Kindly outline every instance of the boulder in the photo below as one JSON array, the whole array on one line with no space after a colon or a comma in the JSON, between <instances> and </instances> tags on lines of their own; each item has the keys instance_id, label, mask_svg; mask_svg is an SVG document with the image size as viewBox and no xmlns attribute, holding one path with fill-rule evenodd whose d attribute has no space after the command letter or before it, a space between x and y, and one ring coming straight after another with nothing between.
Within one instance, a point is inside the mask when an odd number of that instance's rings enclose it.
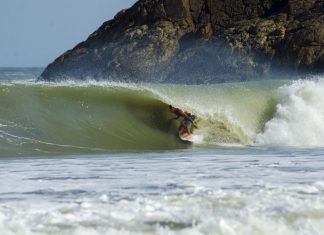
<instances>
[{"instance_id":1,"label":"boulder","mask_svg":"<svg viewBox=\"0 0 324 235\"><path fill-rule=\"evenodd\" d=\"M115 81L140 82L207 83L264 79L281 76L289 77L293 74L316 73L324 73L324 4L322 0L170 0L140 0L130 8L122 11L111 20L106 22L83 42L60 56L44 70L40 79L48 81L55 81L69 79L85 80L90 79Z\"/></svg>"}]
</instances>

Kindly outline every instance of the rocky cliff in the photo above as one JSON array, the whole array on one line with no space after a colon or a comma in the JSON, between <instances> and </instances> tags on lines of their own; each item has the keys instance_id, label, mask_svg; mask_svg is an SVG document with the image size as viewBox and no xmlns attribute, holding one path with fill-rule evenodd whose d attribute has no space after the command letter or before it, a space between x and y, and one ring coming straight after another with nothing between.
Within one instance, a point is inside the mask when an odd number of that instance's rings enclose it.
<instances>
[{"instance_id":1,"label":"rocky cliff","mask_svg":"<svg viewBox=\"0 0 324 235\"><path fill-rule=\"evenodd\" d=\"M65 79L104 79L109 80L189 83L206 83L228 81L241 81L266 78L277 75L278 71L286 73L324 73L324 0L140 0L129 9L120 12L111 20L106 22L85 41L63 54L47 67L41 76L43 80L53 81Z\"/></svg>"}]
</instances>

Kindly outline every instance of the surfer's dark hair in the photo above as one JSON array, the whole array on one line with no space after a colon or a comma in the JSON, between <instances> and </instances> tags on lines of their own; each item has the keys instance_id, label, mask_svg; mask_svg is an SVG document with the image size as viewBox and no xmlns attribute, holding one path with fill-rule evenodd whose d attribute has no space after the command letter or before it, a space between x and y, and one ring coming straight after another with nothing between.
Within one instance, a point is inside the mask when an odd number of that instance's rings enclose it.
<instances>
[{"instance_id":1,"label":"surfer's dark hair","mask_svg":"<svg viewBox=\"0 0 324 235\"><path fill-rule=\"evenodd\" d=\"M169 105L170 110L172 108L174 107L171 105Z\"/></svg>"}]
</instances>

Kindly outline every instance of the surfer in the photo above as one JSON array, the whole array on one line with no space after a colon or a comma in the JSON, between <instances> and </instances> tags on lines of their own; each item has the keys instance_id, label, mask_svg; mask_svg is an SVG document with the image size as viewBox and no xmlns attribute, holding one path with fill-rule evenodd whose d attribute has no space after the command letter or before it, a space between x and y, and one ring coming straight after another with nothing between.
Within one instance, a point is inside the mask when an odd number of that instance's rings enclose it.
<instances>
[{"instance_id":1,"label":"surfer","mask_svg":"<svg viewBox=\"0 0 324 235\"><path fill-rule=\"evenodd\" d=\"M178 108L176 108L171 105L169 105L169 111L177 115L173 120L180 119L178 118L182 117L184 118L179 127L179 133L182 135L190 135L192 134L190 130L190 125L192 125L196 128L198 128L198 127L194 122L196 118L196 116L186 111L184 111Z\"/></svg>"}]
</instances>

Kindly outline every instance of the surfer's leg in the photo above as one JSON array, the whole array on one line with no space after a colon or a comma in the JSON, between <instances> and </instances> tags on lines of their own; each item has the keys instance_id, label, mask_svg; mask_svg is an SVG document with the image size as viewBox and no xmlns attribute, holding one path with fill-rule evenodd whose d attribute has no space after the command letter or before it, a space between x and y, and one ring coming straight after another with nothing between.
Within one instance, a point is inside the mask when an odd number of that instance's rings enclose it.
<instances>
[{"instance_id":1,"label":"surfer's leg","mask_svg":"<svg viewBox=\"0 0 324 235\"><path fill-rule=\"evenodd\" d=\"M180 134L191 135L191 131L190 131L189 127L191 124L191 120L185 118L182 122L179 128L179 132Z\"/></svg>"},{"instance_id":2,"label":"surfer's leg","mask_svg":"<svg viewBox=\"0 0 324 235\"><path fill-rule=\"evenodd\" d=\"M182 134L183 132L184 134L185 128L182 124L179 130Z\"/></svg>"},{"instance_id":3,"label":"surfer's leg","mask_svg":"<svg viewBox=\"0 0 324 235\"><path fill-rule=\"evenodd\" d=\"M185 125L183 125L182 129L182 133L185 134L190 135L191 134L187 126Z\"/></svg>"}]
</instances>

